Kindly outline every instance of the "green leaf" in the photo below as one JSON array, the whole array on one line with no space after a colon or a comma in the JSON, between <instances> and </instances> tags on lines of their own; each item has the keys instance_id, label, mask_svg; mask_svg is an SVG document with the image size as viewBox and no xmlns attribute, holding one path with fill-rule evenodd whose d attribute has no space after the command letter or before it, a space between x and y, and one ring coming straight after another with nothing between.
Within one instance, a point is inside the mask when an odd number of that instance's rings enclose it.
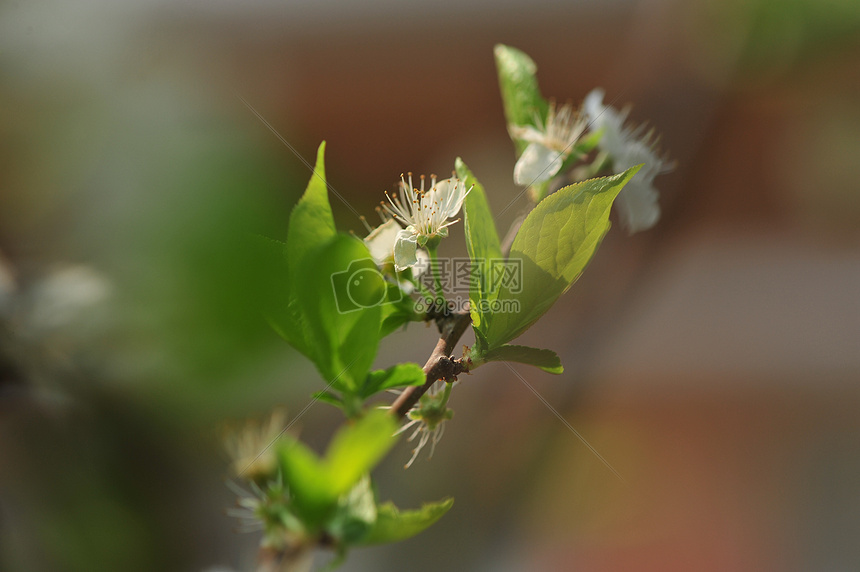
<instances>
[{"instance_id":1,"label":"green leaf","mask_svg":"<svg viewBox=\"0 0 860 572\"><path fill-rule=\"evenodd\" d=\"M455 162L457 175L471 191L464 202L465 221L464 225L467 249L470 257L474 281L470 286L470 309L473 327L481 332L485 329L483 316L486 302L494 292L490 287L492 283L491 276L493 264L503 259L499 238L483 187L459 156Z\"/></svg>"},{"instance_id":2,"label":"green leaf","mask_svg":"<svg viewBox=\"0 0 860 572\"><path fill-rule=\"evenodd\" d=\"M412 363L403 363L391 367L385 370L377 370L370 373L367 378L361 391L361 396L365 399L377 393L390 389L398 387L421 385L425 382L426 376L423 370L418 364Z\"/></svg>"},{"instance_id":3,"label":"green leaf","mask_svg":"<svg viewBox=\"0 0 860 572\"><path fill-rule=\"evenodd\" d=\"M514 345L503 345L487 352L483 356L483 361L505 361L521 363L535 366L549 373L560 374L563 372L563 367L557 354L551 350L534 348L526 346Z\"/></svg>"},{"instance_id":4,"label":"green leaf","mask_svg":"<svg viewBox=\"0 0 860 572\"><path fill-rule=\"evenodd\" d=\"M384 307L383 311L386 314L383 320L380 331L380 337L385 337L396 331L409 322L416 321L414 312L410 312L408 313L397 310L390 310L386 312Z\"/></svg>"},{"instance_id":5,"label":"green leaf","mask_svg":"<svg viewBox=\"0 0 860 572\"><path fill-rule=\"evenodd\" d=\"M421 509L400 512L393 503L389 502L378 506L375 524L368 534L359 543L365 545L395 542L407 539L421 532L439 520L453 505L454 499L449 498L439 502L424 504Z\"/></svg>"},{"instance_id":6,"label":"green leaf","mask_svg":"<svg viewBox=\"0 0 860 572\"><path fill-rule=\"evenodd\" d=\"M312 397L317 400L324 402L339 408L342 408L344 404L342 399L340 397L329 391L320 391L313 394L312 393Z\"/></svg>"},{"instance_id":7,"label":"green leaf","mask_svg":"<svg viewBox=\"0 0 860 572\"><path fill-rule=\"evenodd\" d=\"M265 298L262 302L262 312L273 329L289 343L304 355L311 357L303 320L300 312L293 298L290 286L286 244L276 240L256 235L256 253L260 258L260 265L265 269L263 273L267 282L264 286Z\"/></svg>"},{"instance_id":8,"label":"green leaf","mask_svg":"<svg viewBox=\"0 0 860 572\"><path fill-rule=\"evenodd\" d=\"M297 298L296 286L303 281L308 264L304 261L309 253L316 251L336 236L334 221L328 198L324 161L325 141L318 148L315 168L304 194L291 212L286 243L261 238L260 244L277 284L272 289L275 293L273 300L263 311L274 330L299 351L316 363L322 374L330 380L335 373L331 373L327 357L321 354L311 327L311 318L306 315L302 304Z\"/></svg>"},{"instance_id":9,"label":"green leaf","mask_svg":"<svg viewBox=\"0 0 860 572\"><path fill-rule=\"evenodd\" d=\"M328 196L324 161L325 141L318 148L316 164L305 192L293 210L290 216L287 241L287 257L289 266L293 269L299 268L305 256L335 236L336 230ZM294 271L293 280L301 280L301 273Z\"/></svg>"},{"instance_id":10,"label":"green leaf","mask_svg":"<svg viewBox=\"0 0 860 572\"><path fill-rule=\"evenodd\" d=\"M374 410L358 421L339 432L334 438L327 452L327 463L333 489L338 496L350 489L362 476L373 468L391 448L397 440L394 434L397 429L397 422L384 410Z\"/></svg>"},{"instance_id":11,"label":"green leaf","mask_svg":"<svg viewBox=\"0 0 860 572\"><path fill-rule=\"evenodd\" d=\"M624 186L641 166L636 166L618 175L588 180L563 188L541 201L528 215L514 239L508 261L512 264L521 264L522 274L518 284L502 284L496 302L501 310L486 316L488 323L486 329L487 349L492 350L517 337L543 315L580 275L593 255L610 226L609 214L613 201Z\"/></svg>"},{"instance_id":12,"label":"green leaf","mask_svg":"<svg viewBox=\"0 0 860 572\"><path fill-rule=\"evenodd\" d=\"M377 507L369 477L365 476L346 494L342 495L333 516L326 526L326 530L336 539L346 545L352 545L366 536L373 526L377 518Z\"/></svg>"},{"instance_id":13,"label":"green leaf","mask_svg":"<svg viewBox=\"0 0 860 572\"><path fill-rule=\"evenodd\" d=\"M386 300L382 307L382 324L380 337L385 337L393 332L405 324L414 321L423 321L423 316L416 314L414 300L410 297L404 294L402 290L398 285L388 282L386 285L387 289L386 294Z\"/></svg>"},{"instance_id":14,"label":"green leaf","mask_svg":"<svg viewBox=\"0 0 860 572\"><path fill-rule=\"evenodd\" d=\"M371 471L397 440L394 434L398 425L386 411L378 410L369 413L363 418L341 429L332 440L323 460L303 444L293 439L285 439L279 450L281 466L297 512L310 527L317 529L330 519L341 496L354 487L362 477Z\"/></svg>"},{"instance_id":15,"label":"green leaf","mask_svg":"<svg viewBox=\"0 0 860 572\"><path fill-rule=\"evenodd\" d=\"M285 439L285 444L280 447L279 456L284 476L297 514L309 528L315 529L321 526L329 517L339 495L334 489L328 467L318 458L316 454L301 443L293 439Z\"/></svg>"},{"instance_id":16,"label":"green leaf","mask_svg":"<svg viewBox=\"0 0 860 572\"><path fill-rule=\"evenodd\" d=\"M488 341L484 333L477 329L473 329L475 334L475 344L473 347L473 352L477 352L475 356L481 356L485 354L489 348Z\"/></svg>"},{"instance_id":17,"label":"green leaf","mask_svg":"<svg viewBox=\"0 0 860 572\"><path fill-rule=\"evenodd\" d=\"M380 336L381 312L380 304L385 294L383 277L378 271L363 241L349 235L339 234L322 246L309 252L296 272L302 278L295 280L295 300L303 315L312 358L325 379L336 389L354 394L364 380L375 358Z\"/></svg>"},{"instance_id":18,"label":"green leaf","mask_svg":"<svg viewBox=\"0 0 860 572\"><path fill-rule=\"evenodd\" d=\"M536 77L537 66L531 58L523 52L508 46L497 44L494 50L495 59L506 118L508 125L535 125L537 117L543 122L546 118L548 105L540 93ZM516 140L515 144L518 157L527 146L527 142Z\"/></svg>"}]
</instances>

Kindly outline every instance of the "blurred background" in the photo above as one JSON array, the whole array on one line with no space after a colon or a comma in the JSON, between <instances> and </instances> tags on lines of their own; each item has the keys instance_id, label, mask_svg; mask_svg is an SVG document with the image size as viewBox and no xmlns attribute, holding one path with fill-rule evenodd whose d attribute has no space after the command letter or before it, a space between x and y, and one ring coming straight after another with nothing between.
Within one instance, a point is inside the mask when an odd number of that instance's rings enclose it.
<instances>
[{"instance_id":1,"label":"blurred background","mask_svg":"<svg viewBox=\"0 0 860 572\"><path fill-rule=\"evenodd\" d=\"M304 189L317 144L326 139L329 182L366 216L403 171L446 174L460 155L483 183L502 232L527 205L511 179L515 155L507 135L493 62L493 44L506 42L533 56L544 95L577 102L597 86L617 108L632 102L631 118L662 133L661 147L678 168L656 180L664 215L656 229L630 237L616 224L576 286L521 341L558 351L567 370L561 377L493 363L464 378L451 398L456 415L430 462L423 456L406 472L411 446L402 441L377 472L381 496L407 508L453 494L457 502L440 523L411 541L353 552L342 570L596 571L857 570L860 566L860 188L860 4L853 0L612 1L452 2L219 0L206 2L15 1L0 3L0 485L0 569L18 571L250 569L258 537L234 532L238 523L223 513L234 502L222 437L230 423L267 414L276 403L296 415L323 386L313 367L269 330L255 308L267 278L248 253L253 234L284 238L289 209ZM436 332L419 324L383 342L377 365L427 358ZM341 420L339 411L318 402L296 424L302 439L321 449ZM625 479L626 485L525 386L524 379ZM331 198L340 229L364 233L349 207ZM442 255L465 255L461 237L445 242ZM287 140L298 156L269 131L254 110Z\"/></svg>"}]
</instances>

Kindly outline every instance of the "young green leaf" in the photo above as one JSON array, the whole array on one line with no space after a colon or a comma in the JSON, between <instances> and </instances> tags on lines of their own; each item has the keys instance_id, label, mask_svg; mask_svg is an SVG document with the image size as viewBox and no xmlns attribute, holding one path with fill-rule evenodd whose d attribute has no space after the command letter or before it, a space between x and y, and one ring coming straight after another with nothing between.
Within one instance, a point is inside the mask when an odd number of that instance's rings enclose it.
<instances>
[{"instance_id":1,"label":"young green leaf","mask_svg":"<svg viewBox=\"0 0 860 572\"><path fill-rule=\"evenodd\" d=\"M327 452L327 464L334 491L339 495L350 489L362 476L373 468L396 442L394 434L397 429L397 422L384 410L374 410L358 421L339 432L334 438Z\"/></svg>"},{"instance_id":2,"label":"young green leaf","mask_svg":"<svg viewBox=\"0 0 860 572\"><path fill-rule=\"evenodd\" d=\"M320 391L313 394L312 393L312 397L317 400L327 403L334 406L338 408L343 408L344 403L342 398L333 393L329 391Z\"/></svg>"},{"instance_id":3,"label":"young green leaf","mask_svg":"<svg viewBox=\"0 0 860 572\"><path fill-rule=\"evenodd\" d=\"M416 313L414 300L410 297L406 295L398 285L388 282L386 285L386 297L385 301L382 305L382 324L380 337L383 338L392 333L402 326L413 321L423 321L424 316Z\"/></svg>"},{"instance_id":4,"label":"young green leaf","mask_svg":"<svg viewBox=\"0 0 860 572\"><path fill-rule=\"evenodd\" d=\"M418 364L412 363L403 363L391 367L385 370L379 370L369 373L360 393L365 399L377 393L393 388L418 385L422 385L426 380L426 376L422 368Z\"/></svg>"},{"instance_id":5,"label":"young green leaf","mask_svg":"<svg viewBox=\"0 0 860 572\"><path fill-rule=\"evenodd\" d=\"M295 511L308 528L315 529L321 526L330 516L339 495L332 484L328 467L319 459L315 453L296 440L290 438L285 440L279 451L279 457L285 481L288 486Z\"/></svg>"},{"instance_id":6,"label":"young green leaf","mask_svg":"<svg viewBox=\"0 0 860 572\"><path fill-rule=\"evenodd\" d=\"M374 525L369 532L358 544L367 545L396 542L407 539L421 532L439 520L453 505L454 498L449 498L439 502L424 504L420 510L399 511L393 503L388 502L377 507L377 517Z\"/></svg>"},{"instance_id":7,"label":"young green leaf","mask_svg":"<svg viewBox=\"0 0 860 572\"><path fill-rule=\"evenodd\" d=\"M472 349L476 356L482 356L486 353L489 348L488 341L485 334L481 330L477 329L473 329L475 336L475 344Z\"/></svg>"},{"instance_id":8,"label":"young green leaf","mask_svg":"<svg viewBox=\"0 0 860 572\"><path fill-rule=\"evenodd\" d=\"M313 359L323 376L334 388L347 393L355 393L363 382L375 357L380 337L381 309L380 304L385 296L385 284L362 241L352 236L339 234L304 257L302 265L295 269L295 275L302 278L295 280L295 299L303 315Z\"/></svg>"},{"instance_id":9,"label":"young green leaf","mask_svg":"<svg viewBox=\"0 0 860 572\"><path fill-rule=\"evenodd\" d=\"M538 367L549 373L560 374L563 372L563 367L557 354L551 350L534 348L526 346L514 345L508 345L506 344L493 349L487 352L482 356L482 360L486 362L493 361L505 361L521 363Z\"/></svg>"},{"instance_id":10,"label":"young green leaf","mask_svg":"<svg viewBox=\"0 0 860 572\"><path fill-rule=\"evenodd\" d=\"M531 58L523 52L508 46L497 44L494 50L495 59L506 118L508 125L535 125L538 117L542 122L546 117L548 105L540 93L536 77L537 66ZM524 141L515 141L518 157L529 143Z\"/></svg>"},{"instance_id":11,"label":"young green leaf","mask_svg":"<svg viewBox=\"0 0 860 572\"><path fill-rule=\"evenodd\" d=\"M336 230L328 196L324 159L325 141L318 148L316 164L305 192L291 213L288 230L287 247L287 257L289 266L293 269L299 268L302 263L302 259L310 252L328 241L335 236ZM293 272L293 280L302 280L299 273Z\"/></svg>"},{"instance_id":12,"label":"young green leaf","mask_svg":"<svg viewBox=\"0 0 860 572\"><path fill-rule=\"evenodd\" d=\"M266 293L265 299L261 301L262 311L272 328L283 338L300 352L308 357L311 355L304 324L299 310L293 298L290 286L286 244L266 237L258 236L256 240L257 246L256 253L259 257L261 266L265 268L264 273L268 283L263 287Z\"/></svg>"},{"instance_id":13,"label":"young green leaf","mask_svg":"<svg viewBox=\"0 0 860 572\"><path fill-rule=\"evenodd\" d=\"M305 192L291 213L286 244L264 239L262 247L272 268L277 270L278 286L273 288L274 300L265 311L271 326L293 346L313 361L327 381L333 382L336 388L349 390L356 380L362 381L375 355L380 320L378 308L353 313L342 319L336 302L339 297L348 301L346 295L332 295L332 273L344 274L350 262L358 258L370 259L366 249L344 247L342 241L335 241L337 235L328 196L324 161L325 141L318 148L316 164ZM316 290L307 291L310 283ZM342 246L331 246L334 241ZM318 263L320 255L323 263Z\"/></svg>"},{"instance_id":14,"label":"young green leaf","mask_svg":"<svg viewBox=\"0 0 860 572\"><path fill-rule=\"evenodd\" d=\"M486 330L487 349L492 350L517 337L545 313L579 276L592 257L610 226L609 214L613 201L624 186L641 166L636 166L620 174L581 182L561 189L540 202L524 221L513 242L508 262L521 264L522 271L521 282L514 287L503 283L497 298L502 307L509 302L515 308L486 316L488 323Z\"/></svg>"},{"instance_id":15,"label":"young green leaf","mask_svg":"<svg viewBox=\"0 0 860 572\"><path fill-rule=\"evenodd\" d=\"M327 532L345 546L353 545L366 536L373 526L377 518L377 507L369 476L365 476L347 493L341 496L333 516L326 526Z\"/></svg>"},{"instance_id":16,"label":"young green leaf","mask_svg":"<svg viewBox=\"0 0 860 572\"><path fill-rule=\"evenodd\" d=\"M302 519L311 528L320 527L330 519L341 496L351 490L362 477L371 471L397 440L393 435L396 430L396 422L385 411L377 410L369 413L363 418L341 429L334 437L323 460L303 444L293 439L285 439L279 450L279 457L285 480L289 488L293 503Z\"/></svg>"},{"instance_id":17,"label":"young green leaf","mask_svg":"<svg viewBox=\"0 0 860 572\"><path fill-rule=\"evenodd\" d=\"M490 288L493 282L491 275L493 263L503 260L500 241L483 187L459 156L455 162L456 174L471 190L464 203L465 222L464 226L467 248L470 258L474 280L469 293L473 327L477 330L484 331L484 314L485 302L496 292Z\"/></svg>"}]
</instances>

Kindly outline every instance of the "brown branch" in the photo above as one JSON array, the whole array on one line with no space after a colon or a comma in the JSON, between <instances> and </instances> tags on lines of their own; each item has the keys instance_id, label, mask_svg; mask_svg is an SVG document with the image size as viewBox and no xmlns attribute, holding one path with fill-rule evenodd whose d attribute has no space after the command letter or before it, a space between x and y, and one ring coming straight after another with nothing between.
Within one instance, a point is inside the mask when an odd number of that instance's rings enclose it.
<instances>
[{"instance_id":1,"label":"brown branch","mask_svg":"<svg viewBox=\"0 0 860 572\"><path fill-rule=\"evenodd\" d=\"M423 368L427 379L423 385L407 387L399 397L392 403L391 412L398 419L403 418L419 399L435 382L440 380L453 381L457 374L468 371L461 362L450 357L454 347L471 322L470 314L466 312L437 317L436 320L441 336L429 358Z\"/></svg>"}]
</instances>

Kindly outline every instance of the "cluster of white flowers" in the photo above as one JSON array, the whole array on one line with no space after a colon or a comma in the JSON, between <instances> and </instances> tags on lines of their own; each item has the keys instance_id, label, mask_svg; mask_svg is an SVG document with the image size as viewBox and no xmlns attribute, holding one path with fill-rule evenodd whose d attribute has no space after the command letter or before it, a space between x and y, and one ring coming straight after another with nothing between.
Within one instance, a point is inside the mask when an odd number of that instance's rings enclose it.
<instances>
[{"instance_id":1,"label":"cluster of white flowers","mask_svg":"<svg viewBox=\"0 0 860 572\"><path fill-rule=\"evenodd\" d=\"M586 129L602 132L599 147L611 158L613 173L620 173L636 165L645 164L622 190L616 202L624 225L630 234L652 227L660 217L659 194L652 184L656 176L669 170L668 164L656 154L651 134L643 132L643 128L633 128L625 125L628 113L603 104L604 91L596 88L585 97L581 113L568 104L556 111L555 103L551 103L545 121L536 120L536 126L510 126L509 131L513 137L529 143L517 162L514 171L514 183L525 186L534 185L550 179L557 174Z\"/></svg>"}]
</instances>

